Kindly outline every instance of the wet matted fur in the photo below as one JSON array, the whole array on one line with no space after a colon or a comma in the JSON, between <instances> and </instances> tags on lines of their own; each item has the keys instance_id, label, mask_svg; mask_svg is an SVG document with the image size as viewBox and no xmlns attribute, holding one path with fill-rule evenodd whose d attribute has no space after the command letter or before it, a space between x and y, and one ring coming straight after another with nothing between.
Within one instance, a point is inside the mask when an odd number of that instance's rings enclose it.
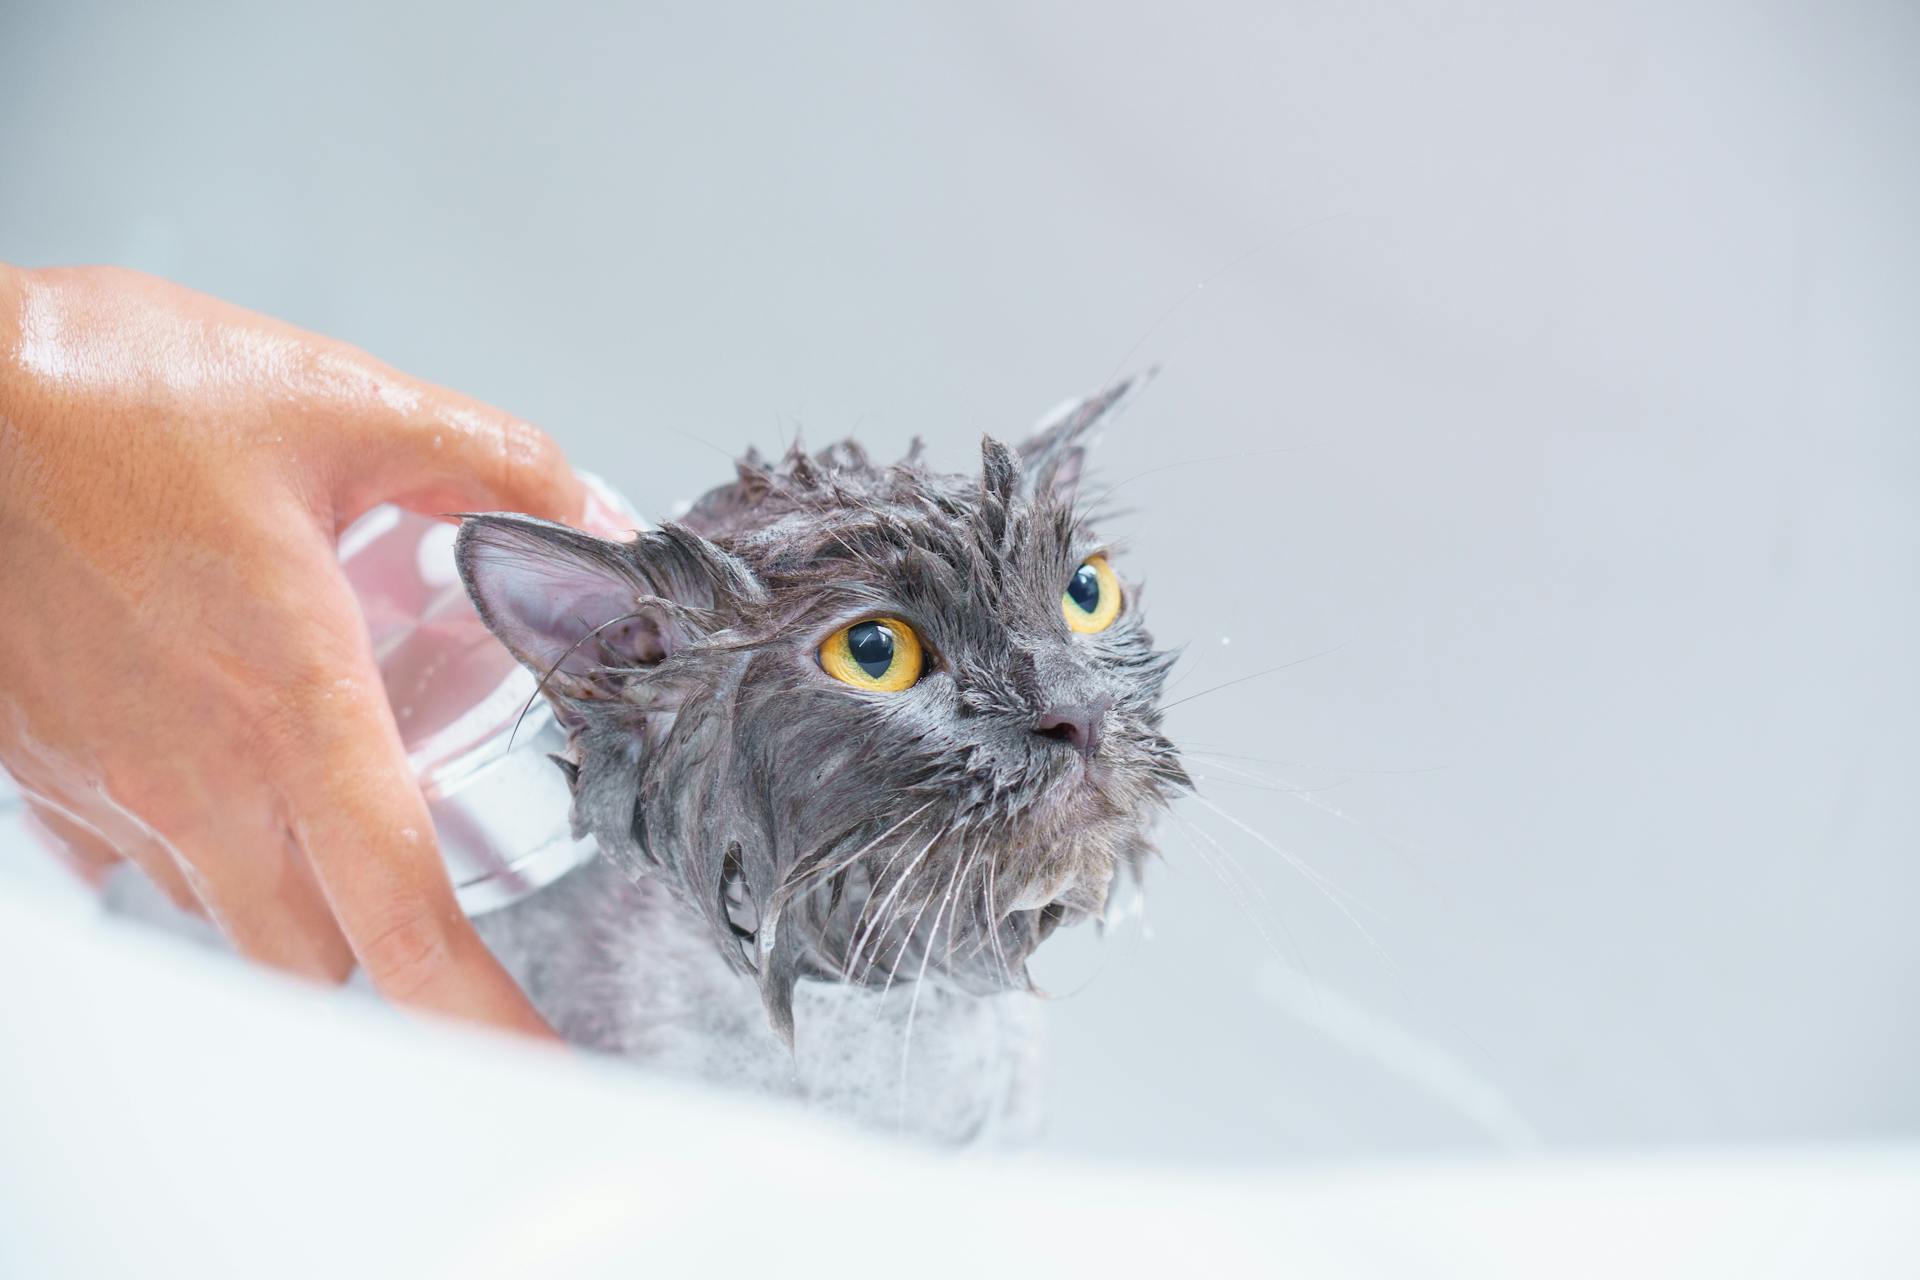
<instances>
[{"instance_id":1,"label":"wet matted fur","mask_svg":"<svg viewBox=\"0 0 1920 1280\"><path fill-rule=\"evenodd\" d=\"M496 948L523 953L556 945L553 931L528 925L529 912L565 927L568 912L680 914L682 949L704 934L703 984L722 971L757 996L768 1026L792 1044L798 982L855 990L932 987L943 1004L1028 988L1026 957L1055 926L1101 913L1115 877L1139 873L1157 811L1188 783L1174 747L1160 732L1159 700L1172 655L1154 649L1131 585L1118 620L1097 635L1071 632L1062 615L1061 594L1079 564L1107 548L1076 501L1087 432L1124 398L1126 384L1066 409L1017 450L986 438L979 476L942 475L923 466L918 442L904 461L878 466L852 440L770 463L751 453L680 520L620 543L514 514L469 516L456 543L460 574L488 627L537 675L571 741L559 763L572 785L575 832L592 835L627 884L599 870L533 900L487 932ZM872 616L905 620L926 646L926 674L907 690L871 693L837 681L820 667L819 646L838 629ZM617 1002L604 974L556 972L556 955L518 954L518 968L544 1009L567 982ZM607 935L573 963L622 969L617 951L634 933L602 918L579 926ZM1061 706L1092 714L1092 734L1078 744L1039 730ZM630 981L676 981L663 969Z\"/></svg>"}]
</instances>

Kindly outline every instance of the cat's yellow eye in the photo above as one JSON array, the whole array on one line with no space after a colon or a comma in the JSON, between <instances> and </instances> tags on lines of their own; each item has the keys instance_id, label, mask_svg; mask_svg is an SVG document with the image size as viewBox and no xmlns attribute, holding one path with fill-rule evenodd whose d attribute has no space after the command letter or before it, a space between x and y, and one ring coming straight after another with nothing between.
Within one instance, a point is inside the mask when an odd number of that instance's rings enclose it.
<instances>
[{"instance_id":1,"label":"cat's yellow eye","mask_svg":"<svg viewBox=\"0 0 1920 1280\"><path fill-rule=\"evenodd\" d=\"M1122 592L1117 578L1104 556L1095 555L1082 562L1070 579L1061 599L1061 608L1070 629L1075 632L1088 634L1101 632L1109 628L1119 615L1122 604Z\"/></svg>"},{"instance_id":2,"label":"cat's yellow eye","mask_svg":"<svg viewBox=\"0 0 1920 1280\"><path fill-rule=\"evenodd\" d=\"M854 688L879 692L897 692L913 686L924 670L924 651L916 633L907 623L890 617L863 620L833 633L819 649L819 658L824 671Z\"/></svg>"}]
</instances>

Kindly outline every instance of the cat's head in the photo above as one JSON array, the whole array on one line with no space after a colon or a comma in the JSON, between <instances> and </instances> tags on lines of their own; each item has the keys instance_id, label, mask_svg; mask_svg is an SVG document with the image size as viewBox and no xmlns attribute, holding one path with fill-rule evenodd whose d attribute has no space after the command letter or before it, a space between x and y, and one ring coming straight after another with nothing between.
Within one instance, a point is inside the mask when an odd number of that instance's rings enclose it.
<instances>
[{"instance_id":1,"label":"cat's head","mask_svg":"<svg viewBox=\"0 0 1920 1280\"><path fill-rule=\"evenodd\" d=\"M563 766L573 786L575 825L632 874L662 877L707 920L728 959L757 975L775 1026L791 1036L791 991L799 976L876 983L938 975L976 992L1024 986L1026 956L1058 924L1101 913L1115 877L1139 872L1157 809L1188 784L1174 747L1159 731L1158 703L1172 655L1152 648L1136 588L1123 584L1075 501L1087 432L1125 393L1125 385L1068 409L1017 451L987 438L979 477L935 474L918 457L876 467L852 441L769 465L750 453L732 483L710 492L679 521L619 543L515 514L470 516L461 527L457 555L462 578L488 628L537 676L571 740Z\"/></svg>"}]
</instances>

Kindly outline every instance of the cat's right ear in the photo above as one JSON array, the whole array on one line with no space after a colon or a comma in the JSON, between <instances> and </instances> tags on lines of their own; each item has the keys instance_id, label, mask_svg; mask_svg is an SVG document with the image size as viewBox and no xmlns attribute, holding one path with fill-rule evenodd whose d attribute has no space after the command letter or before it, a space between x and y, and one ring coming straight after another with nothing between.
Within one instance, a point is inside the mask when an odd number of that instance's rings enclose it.
<instances>
[{"instance_id":1,"label":"cat's right ear","mask_svg":"<svg viewBox=\"0 0 1920 1280\"><path fill-rule=\"evenodd\" d=\"M1085 461L1089 435L1095 427L1112 416L1156 375L1153 369L1142 375L1122 380L1093 396L1065 403L1042 420L1032 436L1018 447L1020 458L1034 493L1048 493L1070 502L1078 487Z\"/></svg>"},{"instance_id":2,"label":"cat's right ear","mask_svg":"<svg viewBox=\"0 0 1920 1280\"><path fill-rule=\"evenodd\" d=\"M549 690L580 699L609 695L602 673L610 667L631 667L657 662L664 652L660 630L638 605L655 591L639 570L629 546L524 515L492 514L465 517L454 545L459 574L483 622L523 665L547 680Z\"/></svg>"}]
</instances>

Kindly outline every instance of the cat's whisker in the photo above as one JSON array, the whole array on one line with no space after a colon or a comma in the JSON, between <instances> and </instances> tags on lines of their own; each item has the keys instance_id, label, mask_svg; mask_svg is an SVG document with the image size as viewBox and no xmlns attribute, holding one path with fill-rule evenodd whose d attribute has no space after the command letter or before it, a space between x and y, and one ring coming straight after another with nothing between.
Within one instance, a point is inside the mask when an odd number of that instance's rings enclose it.
<instances>
[{"instance_id":1,"label":"cat's whisker","mask_svg":"<svg viewBox=\"0 0 1920 1280\"><path fill-rule=\"evenodd\" d=\"M1279 857L1316 887L1342 914L1389 968L1397 968L1391 957L1348 905L1348 894L1297 855L1285 849L1236 817L1203 797L1194 795L1195 801L1257 841Z\"/></svg>"},{"instance_id":2,"label":"cat's whisker","mask_svg":"<svg viewBox=\"0 0 1920 1280\"><path fill-rule=\"evenodd\" d=\"M849 867L861 857L936 803L939 797L934 797L910 813L854 852L830 863L824 863L790 879L788 886L775 896L774 902L776 909L786 901L796 897L812 882L837 874Z\"/></svg>"},{"instance_id":3,"label":"cat's whisker","mask_svg":"<svg viewBox=\"0 0 1920 1280\"><path fill-rule=\"evenodd\" d=\"M1334 653L1345 647L1344 642L1298 659L1283 663L1230 680L1168 703L1164 703L1157 709L1162 713L1196 699L1253 680L1286 670Z\"/></svg>"},{"instance_id":4,"label":"cat's whisker","mask_svg":"<svg viewBox=\"0 0 1920 1280\"><path fill-rule=\"evenodd\" d=\"M888 921L888 926L880 931L874 946L867 956L858 978L861 983L868 983L873 975L885 962L885 951L888 944L895 947L893 963L888 972L887 984L882 986L882 997L890 986L892 979L911 948L913 933L925 911L937 896L937 891L930 891L921 899L907 930L896 938L891 936L892 926L898 922L898 917ZM905 916L909 904L903 903L897 916ZM882 1005L876 1002L875 1020L881 1016Z\"/></svg>"},{"instance_id":5,"label":"cat's whisker","mask_svg":"<svg viewBox=\"0 0 1920 1280\"><path fill-rule=\"evenodd\" d=\"M760 927L757 942L763 955L771 950L782 917L787 907L823 877L828 880L854 864L858 859L936 803L935 797L904 817L863 846L834 862L826 862L792 877L772 896L766 917Z\"/></svg>"},{"instance_id":6,"label":"cat's whisker","mask_svg":"<svg viewBox=\"0 0 1920 1280\"><path fill-rule=\"evenodd\" d=\"M886 920L891 903L910 879L913 871L938 841L945 830L944 825L935 829L934 834L903 870L867 925L865 935L860 934L858 916L853 927L854 942L849 951L843 975L850 980L863 948L877 936L885 936L879 932L882 921ZM860 914L865 915L872 906L873 895L877 892L882 879L876 879L867 903Z\"/></svg>"},{"instance_id":7,"label":"cat's whisker","mask_svg":"<svg viewBox=\"0 0 1920 1280\"><path fill-rule=\"evenodd\" d=\"M955 869L932 923L910 999L903 1033L899 1088L900 1117L903 1126L910 1050L917 1007L925 982L925 976L938 935L942 916L954 899L954 895L962 879L962 869L969 866L986 843L984 834L970 856L965 854L956 860ZM953 926L949 923L949 945ZM889 974L889 987L893 977Z\"/></svg>"},{"instance_id":8,"label":"cat's whisker","mask_svg":"<svg viewBox=\"0 0 1920 1280\"><path fill-rule=\"evenodd\" d=\"M1280 964L1294 968L1307 977L1310 984L1314 982L1313 972L1298 941L1256 883L1250 881L1244 886L1208 856L1196 841L1196 837L1210 844L1225 858L1227 852L1209 834L1181 815L1170 812L1170 816L1178 823L1189 849L1222 884L1259 935L1269 951ZM1270 910L1287 943L1286 952L1291 952L1291 959L1276 942L1261 912L1255 910L1248 891L1260 899L1261 904Z\"/></svg>"},{"instance_id":9,"label":"cat's whisker","mask_svg":"<svg viewBox=\"0 0 1920 1280\"><path fill-rule=\"evenodd\" d=\"M1249 767L1240 761L1248 758L1230 756L1196 747L1190 744L1178 744L1181 755L1209 761L1213 766L1234 772L1250 779L1277 785L1283 780Z\"/></svg>"},{"instance_id":10,"label":"cat's whisker","mask_svg":"<svg viewBox=\"0 0 1920 1280\"><path fill-rule=\"evenodd\" d=\"M1369 776L1410 776L1443 771L1451 767L1445 764L1402 768L1376 768L1347 765L1335 765L1321 761L1301 760L1274 760L1269 758L1218 750L1211 745L1187 739L1169 739L1185 754L1208 757L1212 759L1254 763L1277 767L1307 769L1316 771ZM1271 782L1276 779L1262 778Z\"/></svg>"},{"instance_id":11,"label":"cat's whisker","mask_svg":"<svg viewBox=\"0 0 1920 1280\"><path fill-rule=\"evenodd\" d=\"M903 868L890 891L868 924L867 933L862 946L870 946L865 965L860 972L859 982L865 983L883 959L888 937L907 910L904 902L896 912L889 909L902 890L912 881L915 869L940 840L954 833L951 825L943 825L923 849ZM936 894L930 891L919 903L918 907L900 942L887 982L881 993L883 998L910 946L920 921ZM860 951L857 946L853 954L857 960Z\"/></svg>"},{"instance_id":12,"label":"cat's whisker","mask_svg":"<svg viewBox=\"0 0 1920 1280\"><path fill-rule=\"evenodd\" d=\"M658 427L687 440L701 445L717 454L731 466L736 460L733 454L717 444L691 432L678 428L666 423L657 423Z\"/></svg>"},{"instance_id":13,"label":"cat's whisker","mask_svg":"<svg viewBox=\"0 0 1920 1280\"><path fill-rule=\"evenodd\" d=\"M1183 752L1185 756L1199 761L1207 772L1189 770L1190 775L1197 781L1217 782L1269 791L1281 794L1295 795L1328 790L1347 785L1352 780L1343 779L1318 787L1309 787L1271 779L1254 771L1237 768L1228 762L1215 759L1206 753L1188 750Z\"/></svg>"},{"instance_id":14,"label":"cat's whisker","mask_svg":"<svg viewBox=\"0 0 1920 1280\"><path fill-rule=\"evenodd\" d=\"M1012 979L1010 968L1001 940L1001 922L996 885L996 874L999 857L997 851L988 858L985 888L988 929L987 933L1004 983L1010 986Z\"/></svg>"},{"instance_id":15,"label":"cat's whisker","mask_svg":"<svg viewBox=\"0 0 1920 1280\"><path fill-rule=\"evenodd\" d=\"M1001 975L1007 984L1011 985L1011 967L1002 944L1001 932L1004 921L998 905L997 880L998 850L990 848L993 842L991 832L983 832L980 844L976 846L960 878L963 887L974 879L974 869L984 864L979 893L969 895L973 903L967 910L979 928L971 946L961 956L961 961L970 963L990 949L993 953ZM951 931L957 927L959 912L957 908L951 919L947 955L949 966L953 964L954 950L957 940Z\"/></svg>"},{"instance_id":16,"label":"cat's whisker","mask_svg":"<svg viewBox=\"0 0 1920 1280\"><path fill-rule=\"evenodd\" d=\"M1198 779L1229 783L1291 796L1386 843L1391 843L1339 808L1312 798L1323 793L1349 784L1353 779L1345 778L1321 787L1309 787L1279 781L1257 771L1235 765L1208 752L1183 747L1184 754L1201 759L1208 769L1240 776L1210 778L1205 774L1197 775Z\"/></svg>"},{"instance_id":17,"label":"cat's whisker","mask_svg":"<svg viewBox=\"0 0 1920 1280\"><path fill-rule=\"evenodd\" d=\"M1220 758L1263 764L1277 764L1282 765L1303 764L1306 762L1274 761L1267 758L1238 753L1219 751L1214 744L1188 739L1175 740L1183 751L1204 752Z\"/></svg>"},{"instance_id":18,"label":"cat's whisker","mask_svg":"<svg viewBox=\"0 0 1920 1280\"><path fill-rule=\"evenodd\" d=\"M1161 695L1170 692L1199 670L1203 669L1205 665L1204 661L1190 661L1165 687ZM1176 662L1187 656L1187 652L1183 649L1176 658Z\"/></svg>"},{"instance_id":19,"label":"cat's whisker","mask_svg":"<svg viewBox=\"0 0 1920 1280\"><path fill-rule=\"evenodd\" d=\"M1293 794L1293 798L1361 833L1366 837L1383 845L1410 874L1425 881L1426 877L1414 852L1400 842L1385 835L1337 806L1327 803L1313 792L1301 791Z\"/></svg>"},{"instance_id":20,"label":"cat's whisker","mask_svg":"<svg viewBox=\"0 0 1920 1280\"><path fill-rule=\"evenodd\" d=\"M977 864L982 849L987 847L987 835L982 833L971 854L965 855L954 883L955 891L973 879L973 864ZM957 897L953 913L947 917L947 966L950 970L954 961L954 929L960 928L960 910ZM937 915L933 918L933 936L938 936L942 918Z\"/></svg>"},{"instance_id":21,"label":"cat's whisker","mask_svg":"<svg viewBox=\"0 0 1920 1280\"><path fill-rule=\"evenodd\" d=\"M1323 793L1353 781L1348 777L1324 787L1307 787L1288 784L1257 771L1229 763L1233 759L1257 759L1253 757L1223 757L1187 744L1181 744L1182 753L1208 761L1207 768L1238 774L1266 785L1258 788L1288 796L1338 821L1387 848L1402 865L1416 875L1421 874L1418 864L1406 847L1339 807L1319 798ZM1357 774L1398 775L1433 772L1445 766L1403 770L1372 770L1350 769L1304 762L1290 762L1302 767ZM1213 781L1234 782L1232 778L1220 778ZM1254 786L1252 781L1236 785Z\"/></svg>"},{"instance_id":22,"label":"cat's whisker","mask_svg":"<svg viewBox=\"0 0 1920 1280\"><path fill-rule=\"evenodd\" d=\"M1001 927L1010 917L1011 913L1002 910L997 887L997 866L999 860L997 856L990 862L987 891L989 916L993 926L992 933L993 945L1003 976L1010 982L1012 977L1009 960L1005 952Z\"/></svg>"},{"instance_id":23,"label":"cat's whisker","mask_svg":"<svg viewBox=\"0 0 1920 1280\"><path fill-rule=\"evenodd\" d=\"M519 728L534 704L546 690L548 684L561 667L588 641L596 638L609 627L644 617L646 612L640 609L606 621L586 631L566 649L558 659L554 661L540 677L533 692L515 720L506 745L506 750L511 751Z\"/></svg>"},{"instance_id":24,"label":"cat's whisker","mask_svg":"<svg viewBox=\"0 0 1920 1280\"><path fill-rule=\"evenodd\" d=\"M880 995L882 1003L897 975L901 964L909 952L926 908L934 903L939 894L931 892L922 903L908 927ZM921 964L921 974L923 977L933 944L933 934L937 934L940 916L946 907L943 900L941 907L934 917L932 930L928 939ZM949 886L954 883L964 857L955 858L954 872L949 876ZM916 984L915 999L917 1000L918 989Z\"/></svg>"},{"instance_id":25,"label":"cat's whisker","mask_svg":"<svg viewBox=\"0 0 1920 1280\"><path fill-rule=\"evenodd\" d=\"M1282 848L1215 804L1196 794L1193 798L1216 815L1233 824L1277 854L1291 867L1336 905L1343 908L1362 905L1330 878L1290 850Z\"/></svg>"}]
</instances>

